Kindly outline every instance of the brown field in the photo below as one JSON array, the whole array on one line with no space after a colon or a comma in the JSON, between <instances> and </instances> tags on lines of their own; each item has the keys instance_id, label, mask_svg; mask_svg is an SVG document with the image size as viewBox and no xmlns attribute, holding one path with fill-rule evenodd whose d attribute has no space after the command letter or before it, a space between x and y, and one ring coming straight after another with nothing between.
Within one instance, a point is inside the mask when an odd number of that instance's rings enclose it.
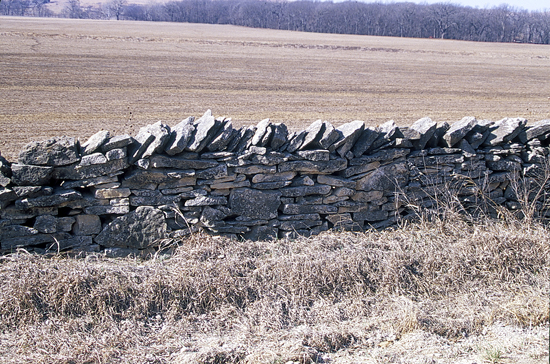
<instances>
[{"instance_id":1,"label":"brown field","mask_svg":"<svg viewBox=\"0 0 550 364\"><path fill-rule=\"evenodd\" d=\"M550 47L524 44L498 44L426 39L411 39L304 33L212 25L1 17L0 22L0 152L13 161L18 150L27 142L59 135L79 136L83 140L98 130L106 129L116 133L134 133L142 126L161 119L171 125L190 115L199 116L208 108L216 115L230 116L237 125L254 124L267 116L275 122L284 122L294 129L301 128L318 119L328 120L336 124L358 119L374 125L392 119L406 126L426 115L437 121L454 121L468 115L495 120L505 117L521 116L533 121L550 118Z\"/></svg>"}]
</instances>

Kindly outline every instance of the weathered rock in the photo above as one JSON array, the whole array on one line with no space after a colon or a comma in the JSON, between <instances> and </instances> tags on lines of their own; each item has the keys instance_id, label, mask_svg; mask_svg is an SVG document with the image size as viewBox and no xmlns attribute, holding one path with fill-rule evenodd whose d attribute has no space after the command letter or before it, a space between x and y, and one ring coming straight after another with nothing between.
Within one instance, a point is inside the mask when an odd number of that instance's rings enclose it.
<instances>
[{"instance_id":1,"label":"weathered rock","mask_svg":"<svg viewBox=\"0 0 550 364\"><path fill-rule=\"evenodd\" d=\"M362 165L354 166L349 167L344 170L341 172L344 177L349 177L374 170L380 166L380 162L378 161L373 161L375 162L366 163Z\"/></svg>"},{"instance_id":2,"label":"weathered rock","mask_svg":"<svg viewBox=\"0 0 550 364\"><path fill-rule=\"evenodd\" d=\"M164 168L189 169L205 169L214 167L218 166L218 162L213 160L195 159L188 159L180 157L169 157L162 155L156 155L149 159L153 168Z\"/></svg>"},{"instance_id":3,"label":"weathered rock","mask_svg":"<svg viewBox=\"0 0 550 364\"><path fill-rule=\"evenodd\" d=\"M318 175L317 180L318 183L337 187L340 187L355 188L356 184L356 182L352 180L345 179L341 177L328 175Z\"/></svg>"},{"instance_id":4,"label":"weathered rock","mask_svg":"<svg viewBox=\"0 0 550 364\"><path fill-rule=\"evenodd\" d=\"M44 187L45 186L14 186L12 189L16 194L18 198L23 198L27 197L31 198L43 196L52 195L53 193L53 188L48 186Z\"/></svg>"},{"instance_id":5,"label":"weathered rock","mask_svg":"<svg viewBox=\"0 0 550 364\"><path fill-rule=\"evenodd\" d=\"M530 127L525 129L518 134L518 138L521 143L525 144L529 141L535 138L539 137L548 133L550 133L550 119L545 119L547 120L542 120L535 123Z\"/></svg>"},{"instance_id":6,"label":"weathered rock","mask_svg":"<svg viewBox=\"0 0 550 364\"><path fill-rule=\"evenodd\" d=\"M261 226L256 226L252 227L250 231L244 235L245 238L254 241L259 241L257 240L263 241L276 240L278 236L278 229L274 227L269 226L265 226L259 225Z\"/></svg>"},{"instance_id":7,"label":"weathered rock","mask_svg":"<svg viewBox=\"0 0 550 364\"><path fill-rule=\"evenodd\" d=\"M269 119L264 119L258 123L256 127L255 132L252 138L251 144L255 146L258 146L261 142L263 138L266 133L268 128L271 124Z\"/></svg>"},{"instance_id":8,"label":"weathered rock","mask_svg":"<svg viewBox=\"0 0 550 364\"><path fill-rule=\"evenodd\" d=\"M252 188L264 190L277 190L284 187L288 186L293 182L289 181L275 181L273 182L268 182L254 183L252 184Z\"/></svg>"},{"instance_id":9,"label":"weathered rock","mask_svg":"<svg viewBox=\"0 0 550 364\"><path fill-rule=\"evenodd\" d=\"M213 208L206 206L203 210L201 215L200 220L203 225L207 227L218 227L224 225L223 219L228 215L218 209Z\"/></svg>"},{"instance_id":10,"label":"weathered rock","mask_svg":"<svg viewBox=\"0 0 550 364\"><path fill-rule=\"evenodd\" d=\"M34 229L41 233L53 233L57 232L57 218L51 215L40 215L42 216L37 216L37 217L33 226Z\"/></svg>"},{"instance_id":11,"label":"weathered rock","mask_svg":"<svg viewBox=\"0 0 550 364\"><path fill-rule=\"evenodd\" d=\"M82 193L72 190L60 190L52 195L48 196L44 196L33 198L28 198L16 201L15 206L18 208L45 207L58 206L68 202L82 199Z\"/></svg>"},{"instance_id":12,"label":"weathered rock","mask_svg":"<svg viewBox=\"0 0 550 364\"><path fill-rule=\"evenodd\" d=\"M289 197L294 197L310 195L326 195L331 192L331 187L327 185L316 185L314 186L310 186L290 187L284 188L280 190L282 196Z\"/></svg>"},{"instance_id":13,"label":"weathered rock","mask_svg":"<svg viewBox=\"0 0 550 364\"><path fill-rule=\"evenodd\" d=\"M107 205L105 206L91 206L84 209L85 213L91 215L120 215L129 213L130 209L129 205L117 205L115 206Z\"/></svg>"},{"instance_id":14,"label":"weathered rock","mask_svg":"<svg viewBox=\"0 0 550 364\"><path fill-rule=\"evenodd\" d=\"M65 181L60 185L65 189L80 188L91 187L96 185L112 183L118 183L118 177L114 176L113 177L107 176L100 176L98 177L90 178L86 178L81 180L73 181Z\"/></svg>"},{"instance_id":15,"label":"weathered rock","mask_svg":"<svg viewBox=\"0 0 550 364\"><path fill-rule=\"evenodd\" d=\"M279 172L285 172L292 171L305 173L320 174L330 174L339 171L344 170L347 166L347 160L343 158L333 160L316 162L312 161L292 161L286 162L279 164L278 168Z\"/></svg>"},{"instance_id":16,"label":"weathered rock","mask_svg":"<svg viewBox=\"0 0 550 364\"><path fill-rule=\"evenodd\" d=\"M252 126L242 130L239 142L233 151L233 152L238 153L240 153L247 149L251 144L253 136L254 136L256 131L256 126Z\"/></svg>"},{"instance_id":17,"label":"weathered rock","mask_svg":"<svg viewBox=\"0 0 550 364\"><path fill-rule=\"evenodd\" d=\"M56 219L56 231L63 232L70 232L74 223L77 220L73 217L61 217Z\"/></svg>"},{"instance_id":18,"label":"weathered rock","mask_svg":"<svg viewBox=\"0 0 550 364\"><path fill-rule=\"evenodd\" d=\"M352 149L352 151L355 157L359 157L363 155L367 151L370 149L374 142L380 134L377 129L372 127L368 127L363 130L357 141Z\"/></svg>"},{"instance_id":19,"label":"weathered rock","mask_svg":"<svg viewBox=\"0 0 550 364\"><path fill-rule=\"evenodd\" d=\"M206 148L209 151L214 151L223 150L229 142L230 138L233 134L233 129L231 120L225 120L222 124L221 129L215 137L214 135L212 142L207 145Z\"/></svg>"},{"instance_id":20,"label":"weathered rock","mask_svg":"<svg viewBox=\"0 0 550 364\"><path fill-rule=\"evenodd\" d=\"M495 146L499 144L508 142L515 138L524 128L528 120L521 118L506 118L496 122L490 129L490 133L486 139L483 143L484 146Z\"/></svg>"},{"instance_id":21,"label":"weathered rock","mask_svg":"<svg viewBox=\"0 0 550 364\"><path fill-rule=\"evenodd\" d=\"M296 156L297 155L307 160L314 161L329 161L330 157L330 154L328 150L301 150L296 152Z\"/></svg>"},{"instance_id":22,"label":"weathered rock","mask_svg":"<svg viewBox=\"0 0 550 364\"><path fill-rule=\"evenodd\" d=\"M107 189L94 189L94 197L97 199L103 199L122 198L130 196L131 193L129 188L109 188Z\"/></svg>"},{"instance_id":23,"label":"weathered rock","mask_svg":"<svg viewBox=\"0 0 550 364\"><path fill-rule=\"evenodd\" d=\"M292 153L299 149L302 145L305 138L307 134L308 133L304 130L294 135L295 136L291 139L287 148L287 152Z\"/></svg>"},{"instance_id":24,"label":"weathered rock","mask_svg":"<svg viewBox=\"0 0 550 364\"><path fill-rule=\"evenodd\" d=\"M47 185L52 177L53 171L53 167L49 166L36 166L21 164L12 164L11 168L12 172L11 180L15 185L24 186L28 186Z\"/></svg>"},{"instance_id":25,"label":"weathered rock","mask_svg":"<svg viewBox=\"0 0 550 364\"><path fill-rule=\"evenodd\" d=\"M263 191L246 188L241 188L232 190L229 197L229 206L233 214L246 217L253 219L272 219L277 217L277 211L281 203L280 202L281 193L277 191Z\"/></svg>"},{"instance_id":26,"label":"weathered rock","mask_svg":"<svg viewBox=\"0 0 550 364\"><path fill-rule=\"evenodd\" d=\"M164 149L164 148L170 137L170 127L160 121L155 123L141 128L139 133L149 133L154 136L154 139L149 145L140 158L146 158L150 157L154 153L161 153ZM139 135L136 136L136 140L140 140Z\"/></svg>"},{"instance_id":27,"label":"weathered rock","mask_svg":"<svg viewBox=\"0 0 550 364\"><path fill-rule=\"evenodd\" d=\"M272 124L270 124L267 128L265 133L262 139L258 145L260 147L267 147L270 145L274 132L274 128Z\"/></svg>"},{"instance_id":28,"label":"weathered rock","mask_svg":"<svg viewBox=\"0 0 550 364\"><path fill-rule=\"evenodd\" d=\"M212 197L204 196L197 196L197 197L191 200L187 200L184 205L190 207L203 206L224 205L228 204L227 203L227 198L222 196L217 197L211 196Z\"/></svg>"},{"instance_id":29,"label":"weathered rock","mask_svg":"<svg viewBox=\"0 0 550 364\"><path fill-rule=\"evenodd\" d=\"M443 143L448 147L452 147L458 143L477 125L477 121L475 117L465 117L457 122L453 123L449 129L443 137Z\"/></svg>"},{"instance_id":30,"label":"weathered rock","mask_svg":"<svg viewBox=\"0 0 550 364\"><path fill-rule=\"evenodd\" d=\"M148 148L151 143L155 140L155 136L149 132L144 130L140 129L140 131L134 140L134 142L128 146L128 162L132 164L138 160L142 158L143 155Z\"/></svg>"},{"instance_id":31,"label":"weathered rock","mask_svg":"<svg viewBox=\"0 0 550 364\"><path fill-rule=\"evenodd\" d=\"M85 143L81 145L80 150L83 156L91 154L99 150L103 144L109 140L110 136L109 131L102 130L98 132L90 137Z\"/></svg>"},{"instance_id":32,"label":"weathered rock","mask_svg":"<svg viewBox=\"0 0 550 364\"><path fill-rule=\"evenodd\" d=\"M383 166L357 181L356 189L364 191L378 190L379 191L393 191L405 186L408 181L409 173L406 163L395 163Z\"/></svg>"},{"instance_id":33,"label":"weathered rock","mask_svg":"<svg viewBox=\"0 0 550 364\"><path fill-rule=\"evenodd\" d=\"M199 179L217 179L228 176L228 172L227 165L224 163L220 163L220 164L214 167L209 168L202 170L196 172L195 177Z\"/></svg>"},{"instance_id":34,"label":"weathered rock","mask_svg":"<svg viewBox=\"0 0 550 364\"><path fill-rule=\"evenodd\" d=\"M430 148L434 148L439 146L439 145L443 143L442 139L446 132L450 129L450 125L446 122L441 123L443 124L438 124L434 133L426 145L426 147Z\"/></svg>"},{"instance_id":35,"label":"weathered rock","mask_svg":"<svg viewBox=\"0 0 550 364\"><path fill-rule=\"evenodd\" d=\"M109 161L103 164L86 166L76 165L60 167L54 168L52 178L56 180L86 180L98 177L112 175L129 167L128 162L124 159Z\"/></svg>"},{"instance_id":36,"label":"weathered rock","mask_svg":"<svg viewBox=\"0 0 550 364\"><path fill-rule=\"evenodd\" d=\"M470 145L466 139L462 139L459 143L458 147L462 150L464 155L467 157L471 157L476 155L476 152L474 148Z\"/></svg>"},{"instance_id":37,"label":"weathered rock","mask_svg":"<svg viewBox=\"0 0 550 364\"><path fill-rule=\"evenodd\" d=\"M112 137L107 141L104 143L101 149L105 153L111 150L116 149L124 148L129 146L133 144L134 143L134 139L130 136L126 134L124 135L120 135Z\"/></svg>"},{"instance_id":38,"label":"weathered rock","mask_svg":"<svg viewBox=\"0 0 550 364\"><path fill-rule=\"evenodd\" d=\"M336 128L336 130L339 134L339 138L334 144L329 147L329 151L333 151L336 150L341 157L344 157L348 151L350 151L359 137L363 131L365 127L364 121L357 120L352 122L344 124Z\"/></svg>"},{"instance_id":39,"label":"weathered rock","mask_svg":"<svg viewBox=\"0 0 550 364\"><path fill-rule=\"evenodd\" d=\"M107 161L117 160L121 159L126 158L127 154L127 148L125 147L123 148L116 148L108 151L105 155Z\"/></svg>"},{"instance_id":40,"label":"weathered rock","mask_svg":"<svg viewBox=\"0 0 550 364\"><path fill-rule=\"evenodd\" d=\"M431 138L435 132L437 127L437 123L433 121L428 117L416 120L403 136L407 139L413 141L413 146L416 150L420 150L424 149L427 143Z\"/></svg>"},{"instance_id":41,"label":"weathered rock","mask_svg":"<svg viewBox=\"0 0 550 364\"><path fill-rule=\"evenodd\" d=\"M371 190L373 191L365 192L361 191L357 192L352 196L352 200L358 202L366 203L370 202L374 200L377 200L382 198L384 194L384 192L379 190Z\"/></svg>"},{"instance_id":42,"label":"weathered rock","mask_svg":"<svg viewBox=\"0 0 550 364\"><path fill-rule=\"evenodd\" d=\"M242 127L238 129L233 129L232 134L230 137L230 142L227 144L226 151L230 152L234 152L234 151L238 145L241 139L241 135L244 135L247 129L243 127Z\"/></svg>"},{"instance_id":43,"label":"weathered rock","mask_svg":"<svg viewBox=\"0 0 550 364\"><path fill-rule=\"evenodd\" d=\"M277 167L275 166L271 166L251 165L253 166L239 167L235 167L235 173L239 173L247 175L256 174L272 174L277 172Z\"/></svg>"},{"instance_id":44,"label":"weathered rock","mask_svg":"<svg viewBox=\"0 0 550 364\"><path fill-rule=\"evenodd\" d=\"M94 153L86 155L82 157L79 165L81 166L85 166L103 164L107 162L107 159L104 154L97 152L99 153Z\"/></svg>"},{"instance_id":45,"label":"weathered rock","mask_svg":"<svg viewBox=\"0 0 550 364\"><path fill-rule=\"evenodd\" d=\"M370 222L374 222L381 221L387 219L388 215L387 211L380 210L376 210L374 211L365 211L361 212L353 213L353 219L354 221L363 222L365 221Z\"/></svg>"},{"instance_id":46,"label":"weathered rock","mask_svg":"<svg viewBox=\"0 0 550 364\"><path fill-rule=\"evenodd\" d=\"M183 152L187 146L192 137L195 130L193 123L194 121L194 117L188 117L172 128L170 136L166 144L165 148L165 152L169 155L175 155Z\"/></svg>"},{"instance_id":47,"label":"weathered rock","mask_svg":"<svg viewBox=\"0 0 550 364\"><path fill-rule=\"evenodd\" d=\"M78 162L79 158L76 140L70 137L56 137L48 140L37 142L31 142L22 149L19 155L19 164L36 165L59 166L69 165Z\"/></svg>"},{"instance_id":48,"label":"weathered rock","mask_svg":"<svg viewBox=\"0 0 550 364\"><path fill-rule=\"evenodd\" d=\"M300 145L299 150L303 150L309 148L313 146L320 140L323 135L324 127L325 129L325 125L322 120L318 120L313 123L305 130L306 134L303 141L301 147Z\"/></svg>"},{"instance_id":49,"label":"weathered rock","mask_svg":"<svg viewBox=\"0 0 550 364\"><path fill-rule=\"evenodd\" d=\"M330 205L313 205L291 204L284 204L282 207L282 211L284 214L288 214L292 215L297 214L312 214L316 213L325 215L326 214L334 214L338 212L338 208L334 206Z\"/></svg>"},{"instance_id":50,"label":"weathered rock","mask_svg":"<svg viewBox=\"0 0 550 364\"><path fill-rule=\"evenodd\" d=\"M125 247L143 249L152 246L156 241L165 237L167 226L165 221L163 212L148 206L137 207L136 210L126 215L117 218L107 225L99 235L94 239L96 243L106 247Z\"/></svg>"},{"instance_id":51,"label":"weathered rock","mask_svg":"<svg viewBox=\"0 0 550 364\"><path fill-rule=\"evenodd\" d=\"M73 226L73 230L72 230L74 234L79 236L86 235L93 235L101 233L101 222L99 216L95 215L77 215L75 218L75 222Z\"/></svg>"},{"instance_id":52,"label":"weathered rock","mask_svg":"<svg viewBox=\"0 0 550 364\"><path fill-rule=\"evenodd\" d=\"M222 125L221 120L215 118L211 115L211 111L209 109L202 117L197 120L194 124L196 128L195 132L192 138L189 142L186 150L197 153L201 152L217 133Z\"/></svg>"},{"instance_id":53,"label":"weathered rock","mask_svg":"<svg viewBox=\"0 0 550 364\"><path fill-rule=\"evenodd\" d=\"M322 225L322 221L318 220L298 220L294 221L285 221L280 224L279 227L280 230L289 231L293 231L301 229L310 229L316 226L318 226Z\"/></svg>"},{"instance_id":54,"label":"weathered rock","mask_svg":"<svg viewBox=\"0 0 550 364\"><path fill-rule=\"evenodd\" d=\"M38 245L46 243L51 243L55 242L54 237L50 234L35 234L37 235L23 236L20 235L16 237L4 239L0 239L1 248L6 251L29 246Z\"/></svg>"},{"instance_id":55,"label":"weathered rock","mask_svg":"<svg viewBox=\"0 0 550 364\"><path fill-rule=\"evenodd\" d=\"M273 131L273 135L271 139L271 143L270 145L273 150L279 150L288 140L287 141L288 130L285 124L274 124L272 125Z\"/></svg>"},{"instance_id":56,"label":"weathered rock","mask_svg":"<svg viewBox=\"0 0 550 364\"><path fill-rule=\"evenodd\" d=\"M339 133L329 121L323 121L324 127L322 130L322 134L318 142L314 143L313 148L328 149L331 145L337 141L340 135Z\"/></svg>"},{"instance_id":57,"label":"weathered rock","mask_svg":"<svg viewBox=\"0 0 550 364\"><path fill-rule=\"evenodd\" d=\"M40 232L36 229L25 226L17 225L8 225L1 228L0 233L0 242L10 238L22 237L26 237L38 234Z\"/></svg>"},{"instance_id":58,"label":"weathered rock","mask_svg":"<svg viewBox=\"0 0 550 364\"><path fill-rule=\"evenodd\" d=\"M287 181L291 180L296 176L296 172L281 172L283 173L265 174L257 174L253 176L252 181L253 183L272 182Z\"/></svg>"}]
</instances>

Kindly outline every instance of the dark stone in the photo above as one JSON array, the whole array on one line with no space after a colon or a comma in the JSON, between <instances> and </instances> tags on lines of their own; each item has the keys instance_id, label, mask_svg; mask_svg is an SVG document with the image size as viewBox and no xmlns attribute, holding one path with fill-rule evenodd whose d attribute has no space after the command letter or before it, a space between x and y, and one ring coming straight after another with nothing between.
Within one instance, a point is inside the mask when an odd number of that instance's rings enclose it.
<instances>
[{"instance_id":1,"label":"dark stone","mask_svg":"<svg viewBox=\"0 0 550 364\"><path fill-rule=\"evenodd\" d=\"M218 166L218 162L213 160L195 159L187 159L179 157L169 157L162 155L156 155L149 159L153 168L165 168L188 169L205 169L214 167Z\"/></svg>"},{"instance_id":2,"label":"dark stone","mask_svg":"<svg viewBox=\"0 0 550 364\"><path fill-rule=\"evenodd\" d=\"M79 158L77 147L77 143L75 139L70 137L56 137L45 141L35 142L31 142L22 149L19 155L19 164L36 165L61 166L72 164L78 162Z\"/></svg>"},{"instance_id":3,"label":"dark stone","mask_svg":"<svg viewBox=\"0 0 550 364\"><path fill-rule=\"evenodd\" d=\"M310 195L328 195L331 191L331 186L325 185L316 185L314 186L288 187L280 190L280 191L284 197L296 197Z\"/></svg>"},{"instance_id":4,"label":"dark stone","mask_svg":"<svg viewBox=\"0 0 550 364\"><path fill-rule=\"evenodd\" d=\"M374 142L378 138L379 134L376 128L369 127L364 129L359 137L357 141L352 149L352 151L355 157L359 157L363 155L367 151L369 150Z\"/></svg>"},{"instance_id":5,"label":"dark stone","mask_svg":"<svg viewBox=\"0 0 550 364\"><path fill-rule=\"evenodd\" d=\"M483 143L484 146L495 146L504 143L509 142L515 138L524 128L528 120L521 118L506 118L497 122L490 128L490 132L488 136Z\"/></svg>"},{"instance_id":6,"label":"dark stone","mask_svg":"<svg viewBox=\"0 0 550 364\"><path fill-rule=\"evenodd\" d=\"M338 171L344 170L347 166L347 160L343 158L333 160L316 162L312 161L292 161L286 162L279 164L278 168L279 172L286 172L290 171L299 172L303 172L317 174L331 174Z\"/></svg>"},{"instance_id":7,"label":"dark stone","mask_svg":"<svg viewBox=\"0 0 550 364\"><path fill-rule=\"evenodd\" d=\"M408 183L409 172L406 163L395 163L393 164L385 165L376 170L371 174L357 181L357 190L368 191L374 190L383 191L393 191L403 187Z\"/></svg>"},{"instance_id":8,"label":"dark stone","mask_svg":"<svg viewBox=\"0 0 550 364\"><path fill-rule=\"evenodd\" d=\"M42 216L37 216L37 217L33 226L34 229L41 233L53 233L57 232L57 218L51 215L40 215Z\"/></svg>"},{"instance_id":9,"label":"dark stone","mask_svg":"<svg viewBox=\"0 0 550 364\"><path fill-rule=\"evenodd\" d=\"M31 186L44 185L48 184L53 174L54 168L50 166L38 166L19 164L13 164L11 167L12 171L12 175L11 180L15 185L24 186Z\"/></svg>"},{"instance_id":10,"label":"dark stone","mask_svg":"<svg viewBox=\"0 0 550 364\"><path fill-rule=\"evenodd\" d=\"M352 122L344 124L336 128L336 130L339 134L339 139L333 145L328 148L330 152L336 150L341 157L344 157L348 151L350 151L361 134L364 130L365 126L363 121L356 120Z\"/></svg>"},{"instance_id":11,"label":"dark stone","mask_svg":"<svg viewBox=\"0 0 550 364\"><path fill-rule=\"evenodd\" d=\"M111 175L129 167L128 162L124 159L117 160L109 161L104 164L84 166L76 165L54 168L52 178L58 180L85 180L103 176Z\"/></svg>"},{"instance_id":12,"label":"dark stone","mask_svg":"<svg viewBox=\"0 0 550 364\"><path fill-rule=\"evenodd\" d=\"M287 148L287 152L292 153L299 149L302 145L305 138L307 134L308 133L304 130L294 135L295 136L291 139Z\"/></svg>"},{"instance_id":13,"label":"dark stone","mask_svg":"<svg viewBox=\"0 0 550 364\"><path fill-rule=\"evenodd\" d=\"M550 119L542 120L535 123L531 126L522 131L518 134L518 138L521 143L525 144L529 141L545 134L550 133Z\"/></svg>"},{"instance_id":14,"label":"dark stone","mask_svg":"<svg viewBox=\"0 0 550 364\"><path fill-rule=\"evenodd\" d=\"M227 165L224 163L220 163L220 164L214 167L209 168L202 170L196 172L195 177L199 179L218 179L222 177L224 177L228 175Z\"/></svg>"},{"instance_id":15,"label":"dark stone","mask_svg":"<svg viewBox=\"0 0 550 364\"><path fill-rule=\"evenodd\" d=\"M328 150L301 150L296 152L296 155L310 161L329 161L330 157L330 154Z\"/></svg>"},{"instance_id":16,"label":"dark stone","mask_svg":"<svg viewBox=\"0 0 550 364\"><path fill-rule=\"evenodd\" d=\"M314 146L315 148L319 148L328 150L330 146L338 140L339 134L332 124L325 120L324 124L324 128L321 136L318 142Z\"/></svg>"},{"instance_id":17,"label":"dark stone","mask_svg":"<svg viewBox=\"0 0 550 364\"><path fill-rule=\"evenodd\" d=\"M274 131L272 137L270 147L275 151L280 149L288 140L287 141L288 130L285 124L273 124L272 127Z\"/></svg>"},{"instance_id":18,"label":"dark stone","mask_svg":"<svg viewBox=\"0 0 550 364\"><path fill-rule=\"evenodd\" d=\"M303 141L301 147L300 145L299 150L303 150L307 148L315 145L322 137L325 125L321 120L318 120L313 123L305 130L306 134Z\"/></svg>"},{"instance_id":19,"label":"dark stone","mask_svg":"<svg viewBox=\"0 0 550 364\"><path fill-rule=\"evenodd\" d=\"M442 139L446 132L449 130L450 126L447 122L443 122L443 123L437 126L435 132L427 143L426 147L434 148L440 146L438 145L442 144Z\"/></svg>"},{"instance_id":20,"label":"dark stone","mask_svg":"<svg viewBox=\"0 0 550 364\"><path fill-rule=\"evenodd\" d=\"M139 133L136 137L134 141L128 148L128 161L132 164L139 160L148 148L151 143L155 140L155 136L147 131L142 131L141 128Z\"/></svg>"},{"instance_id":21,"label":"dark stone","mask_svg":"<svg viewBox=\"0 0 550 364\"><path fill-rule=\"evenodd\" d=\"M58 206L68 202L82 199L82 193L72 190L60 190L52 195L48 196L44 196L33 198L28 198L21 200L17 200L15 204L16 208L46 207Z\"/></svg>"},{"instance_id":22,"label":"dark stone","mask_svg":"<svg viewBox=\"0 0 550 364\"><path fill-rule=\"evenodd\" d=\"M431 138L435 132L437 127L437 122L432 121L428 116L417 121L408 129L406 133L403 133L405 138L413 142L413 146L416 150L420 150L424 149L427 143Z\"/></svg>"},{"instance_id":23,"label":"dark stone","mask_svg":"<svg viewBox=\"0 0 550 364\"><path fill-rule=\"evenodd\" d=\"M164 217L164 213L157 209L147 206L141 206L134 211L122 216L118 217L106 226L100 234L94 239L96 243L106 247L125 247L143 249L152 246L156 241L165 237L167 226Z\"/></svg>"},{"instance_id":24,"label":"dark stone","mask_svg":"<svg viewBox=\"0 0 550 364\"><path fill-rule=\"evenodd\" d=\"M222 124L221 129L216 136L214 136L211 143L207 144L206 148L209 152L223 150L229 142L230 138L233 134L233 129L231 120L225 120Z\"/></svg>"},{"instance_id":25,"label":"dark stone","mask_svg":"<svg viewBox=\"0 0 550 364\"><path fill-rule=\"evenodd\" d=\"M229 198L229 206L233 214L246 217L253 219L272 219L277 217L277 211L281 203L280 200L281 192L275 191L263 191L246 188L239 188L231 191Z\"/></svg>"},{"instance_id":26,"label":"dark stone","mask_svg":"<svg viewBox=\"0 0 550 364\"><path fill-rule=\"evenodd\" d=\"M338 212L338 208L334 206L328 205L313 205L291 204L284 204L282 207L282 213L287 214L293 215L302 214L334 214Z\"/></svg>"},{"instance_id":27,"label":"dark stone","mask_svg":"<svg viewBox=\"0 0 550 364\"><path fill-rule=\"evenodd\" d=\"M211 196L197 196L197 197L191 200L187 200L184 205L188 207L205 206L222 205L226 205L227 203L227 198L222 196L217 197Z\"/></svg>"},{"instance_id":28,"label":"dark stone","mask_svg":"<svg viewBox=\"0 0 550 364\"><path fill-rule=\"evenodd\" d=\"M278 236L278 229L275 227L261 225L252 227L250 231L244 235L245 238L254 241L263 241L276 240Z\"/></svg>"}]
</instances>

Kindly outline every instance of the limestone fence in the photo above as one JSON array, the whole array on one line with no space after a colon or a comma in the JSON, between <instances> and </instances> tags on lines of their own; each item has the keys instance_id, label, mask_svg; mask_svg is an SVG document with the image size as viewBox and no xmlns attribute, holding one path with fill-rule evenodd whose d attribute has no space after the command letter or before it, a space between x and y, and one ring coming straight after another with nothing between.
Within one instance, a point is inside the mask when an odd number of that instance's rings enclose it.
<instances>
[{"instance_id":1,"label":"limestone fence","mask_svg":"<svg viewBox=\"0 0 550 364\"><path fill-rule=\"evenodd\" d=\"M463 210L496 214L504 210L520 210L527 202L540 217L545 215L550 135L550 119L528 125L524 118L508 118L495 122L466 117L451 125L424 118L407 127L398 127L392 120L377 127L366 127L363 121L355 121L336 127L325 121L316 121L303 131L289 132L285 124L275 124L266 119L254 126L234 128L230 119L213 117L210 110L197 120L190 116L172 128L160 122L143 127L135 137L127 135L112 136L106 131L99 131L83 144L71 137L60 137L28 144L21 150L17 164L0 157L0 235L1 253L12 252L19 248L40 253L66 251L78 253L101 251L108 256L147 255L169 238L181 238L198 231L253 240L288 238L313 235L331 229L361 230L385 228L415 216L420 209L433 209L442 201Z\"/></svg>"}]
</instances>

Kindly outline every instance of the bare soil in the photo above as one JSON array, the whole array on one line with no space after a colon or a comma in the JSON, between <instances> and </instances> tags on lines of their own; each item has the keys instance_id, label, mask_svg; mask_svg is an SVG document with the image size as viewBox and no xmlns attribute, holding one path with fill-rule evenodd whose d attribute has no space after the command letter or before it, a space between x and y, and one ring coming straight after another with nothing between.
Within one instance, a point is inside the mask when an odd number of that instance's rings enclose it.
<instances>
[{"instance_id":1,"label":"bare soil","mask_svg":"<svg viewBox=\"0 0 550 364\"><path fill-rule=\"evenodd\" d=\"M374 125L393 119L400 125L409 125L421 117L428 116L437 121L455 121L469 115L492 120L519 116L534 121L550 118L550 47L541 45L481 43L428 39L410 39L292 32L219 25L2 17L0 21L0 151L12 161L26 142L62 135L79 137L83 140L98 130L105 129L115 133L135 133L141 126L161 120L171 125L190 115L199 116L208 108L216 115L230 116L236 125L254 124L265 118L287 123L292 129L301 129L319 118L337 124L359 119Z\"/></svg>"}]
</instances>

